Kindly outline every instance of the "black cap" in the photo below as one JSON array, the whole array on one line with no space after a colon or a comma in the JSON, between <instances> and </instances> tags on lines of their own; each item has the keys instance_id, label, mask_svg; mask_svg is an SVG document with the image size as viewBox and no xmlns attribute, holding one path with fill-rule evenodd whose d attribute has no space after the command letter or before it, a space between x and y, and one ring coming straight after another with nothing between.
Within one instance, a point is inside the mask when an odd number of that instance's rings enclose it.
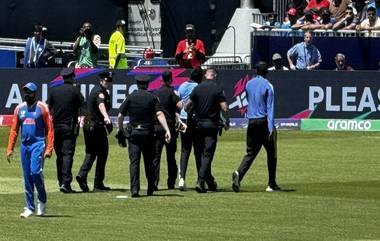
<instances>
[{"instance_id":1,"label":"black cap","mask_svg":"<svg viewBox=\"0 0 380 241\"><path fill-rule=\"evenodd\" d=\"M113 74L114 76L113 72L107 71L103 71L105 72L102 72L98 75L101 79L106 81L107 82L112 82L113 80Z\"/></svg>"},{"instance_id":2,"label":"black cap","mask_svg":"<svg viewBox=\"0 0 380 241\"><path fill-rule=\"evenodd\" d=\"M166 70L162 72L162 77L163 81L164 81L166 82L171 80L172 78L172 72L170 70Z\"/></svg>"},{"instance_id":3,"label":"black cap","mask_svg":"<svg viewBox=\"0 0 380 241\"><path fill-rule=\"evenodd\" d=\"M75 67L71 66L72 67L65 68L61 70L60 74L63 78L74 77L75 77Z\"/></svg>"},{"instance_id":4,"label":"black cap","mask_svg":"<svg viewBox=\"0 0 380 241\"><path fill-rule=\"evenodd\" d=\"M147 75L137 75L136 74L135 79L138 84L148 84L149 82L150 77Z\"/></svg>"}]
</instances>

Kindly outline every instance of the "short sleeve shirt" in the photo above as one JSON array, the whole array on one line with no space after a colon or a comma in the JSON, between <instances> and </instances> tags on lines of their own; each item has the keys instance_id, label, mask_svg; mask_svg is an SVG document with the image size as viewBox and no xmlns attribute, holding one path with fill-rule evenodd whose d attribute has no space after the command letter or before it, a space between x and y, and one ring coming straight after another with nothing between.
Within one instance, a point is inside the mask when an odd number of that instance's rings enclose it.
<instances>
[{"instance_id":1,"label":"short sleeve shirt","mask_svg":"<svg viewBox=\"0 0 380 241\"><path fill-rule=\"evenodd\" d=\"M216 125L219 121L220 115L220 103L225 102L226 98L224 93L221 87L213 80L207 80L207 79L202 82L196 87L194 89L190 96L190 100L191 100L193 104L194 114L197 118L202 119L208 119L212 120Z\"/></svg>"},{"instance_id":2,"label":"short sleeve shirt","mask_svg":"<svg viewBox=\"0 0 380 241\"><path fill-rule=\"evenodd\" d=\"M119 113L125 116L129 116L131 125L142 125L144 124L149 125L153 125L156 120L156 112L161 111L161 107L158 98L154 95L145 90L139 90L141 89L135 91L126 98L122 104L119 109Z\"/></svg>"}]
</instances>

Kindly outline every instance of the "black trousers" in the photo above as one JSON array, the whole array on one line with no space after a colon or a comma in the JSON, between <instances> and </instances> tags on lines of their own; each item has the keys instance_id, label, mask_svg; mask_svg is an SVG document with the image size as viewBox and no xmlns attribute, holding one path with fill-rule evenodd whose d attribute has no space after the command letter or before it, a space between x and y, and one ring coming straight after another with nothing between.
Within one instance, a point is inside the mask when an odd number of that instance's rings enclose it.
<instances>
[{"instance_id":1,"label":"black trousers","mask_svg":"<svg viewBox=\"0 0 380 241\"><path fill-rule=\"evenodd\" d=\"M91 126L90 124L85 124L83 128L85 144L85 158L78 174L80 176L86 179L89 171L90 171L95 160L97 160L95 174L94 183L94 187L103 185L103 183L105 176L105 168L109 150L109 146L106 129L103 125L95 125Z\"/></svg>"},{"instance_id":2,"label":"black trousers","mask_svg":"<svg viewBox=\"0 0 380 241\"><path fill-rule=\"evenodd\" d=\"M157 187L159 183L160 173L160 163L163 146L165 146L166 150L167 167L168 171L168 176L167 183L168 187L174 187L176 181L178 170L175 157L176 152L177 148L177 134L174 127L169 127L171 135L171 139L170 143L166 143L165 136L161 135L157 135L155 138L155 146L153 162L154 169L155 175L155 180L154 182Z\"/></svg>"},{"instance_id":3,"label":"black trousers","mask_svg":"<svg viewBox=\"0 0 380 241\"><path fill-rule=\"evenodd\" d=\"M192 147L194 144L195 128L190 125L188 125L188 127L185 133L180 133L181 139L181 144L180 165L180 173L179 171L180 178L182 178L186 179L186 174L188 165L188 161L191 153ZM201 164L201 154L198 152L199 153L195 153L195 157L197 172L198 174ZM186 119L182 121L186 122Z\"/></svg>"},{"instance_id":4,"label":"black trousers","mask_svg":"<svg viewBox=\"0 0 380 241\"><path fill-rule=\"evenodd\" d=\"M154 187L155 176L153 166L154 144L154 137L152 132L151 134L136 136L132 134L128 142L128 148L130 163L130 189L131 193L138 193L140 189L140 167L141 153L144 159L145 175L147 179L148 183L148 189L152 190Z\"/></svg>"},{"instance_id":5,"label":"black trousers","mask_svg":"<svg viewBox=\"0 0 380 241\"><path fill-rule=\"evenodd\" d=\"M56 153L57 159L56 158L57 176L60 187L62 184L69 185L72 181L72 172L73 158L75 151L75 147L76 137L73 133L70 125L60 124L55 124L54 127L54 132L55 136L54 141L54 148Z\"/></svg>"},{"instance_id":6,"label":"black trousers","mask_svg":"<svg viewBox=\"0 0 380 241\"><path fill-rule=\"evenodd\" d=\"M217 139L218 129L196 129L194 139L194 151L196 156L200 156L201 163L198 173L198 182L200 183L204 182L209 183L214 183L214 178L212 174L212 170L211 166L216 148L217 143Z\"/></svg>"},{"instance_id":7,"label":"black trousers","mask_svg":"<svg viewBox=\"0 0 380 241\"><path fill-rule=\"evenodd\" d=\"M263 145L266 150L267 154L267 164L269 180L268 181L268 185L276 185L276 177L277 155L277 134L275 129L273 130L273 134L272 138L268 139L269 133L268 126L266 118L262 118L258 119L250 119L247 131L247 152L242 161L238 169L239 175L239 179L242 180L244 176L249 169L255 158Z\"/></svg>"}]
</instances>

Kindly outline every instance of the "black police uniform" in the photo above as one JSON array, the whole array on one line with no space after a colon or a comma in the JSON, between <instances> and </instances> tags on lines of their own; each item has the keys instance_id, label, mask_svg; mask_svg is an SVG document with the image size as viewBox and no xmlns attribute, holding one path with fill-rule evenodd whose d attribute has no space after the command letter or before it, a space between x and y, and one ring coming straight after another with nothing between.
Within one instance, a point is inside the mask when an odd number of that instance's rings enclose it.
<instances>
[{"instance_id":1,"label":"black police uniform","mask_svg":"<svg viewBox=\"0 0 380 241\"><path fill-rule=\"evenodd\" d=\"M165 144L166 150L167 165L168 171L168 176L167 183L168 189L173 189L175 185L178 169L176 162L175 155L177 148L177 133L175 129L175 117L177 110L177 103L180 102L180 98L175 94L173 88L170 86L164 85L153 93L158 97L161 107L166 119L171 135L171 139L168 144L165 140L165 131L159 123L156 123L155 134L155 152L153 162L155 173L155 186L158 187L160 172L160 162L162 150Z\"/></svg>"},{"instance_id":2,"label":"black police uniform","mask_svg":"<svg viewBox=\"0 0 380 241\"><path fill-rule=\"evenodd\" d=\"M71 187L72 175L71 171L73 163L73 158L75 150L75 145L79 130L78 116L80 109L84 103L84 99L78 87L73 86L71 77L74 77L74 69L72 68L61 70L61 75L65 78L65 82L61 85L52 88L49 94L48 101L47 101L52 115L55 133L54 146L57 158L56 161L58 182L62 192L70 192L72 191Z\"/></svg>"},{"instance_id":3,"label":"black police uniform","mask_svg":"<svg viewBox=\"0 0 380 241\"><path fill-rule=\"evenodd\" d=\"M154 182L155 178L153 166L154 144L154 127L157 112L161 110L158 98L146 90L138 89L129 95L120 106L119 111L123 116L129 116L129 122L127 130L128 142L128 148L130 163L130 190L133 197L137 197L139 195L140 185L140 164L141 152L144 158L145 173L148 183L147 195L152 195L155 187ZM148 82L148 80L141 77L140 82Z\"/></svg>"},{"instance_id":4,"label":"black police uniform","mask_svg":"<svg viewBox=\"0 0 380 241\"><path fill-rule=\"evenodd\" d=\"M195 155L201 155L201 165L198 174L198 183L196 189L199 192L205 192L205 182L206 182L209 190L214 191L216 190L216 182L215 182L211 172L211 165L216 147L217 141L217 135L219 130L220 114L220 103L225 102L226 98L222 89L214 80L208 80L206 79L196 87L194 89L190 96L190 99L193 104L193 114L194 112L193 121L195 126L194 147Z\"/></svg>"},{"instance_id":5,"label":"black police uniform","mask_svg":"<svg viewBox=\"0 0 380 241\"><path fill-rule=\"evenodd\" d=\"M95 160L97 158L94 182L94 191L99 190L109 190L109 187L105 187L103 182L105 177L105 168L109 150L108 136L108 132L104 118L99 109L99 104L104 103L107 113L111 108L111 100L110 96L105 88L99 84L93 88L87 101L87 114L83 128L85 144L85 151L86 153L84 161L76 178L83 191L88 191L87 182L87 176L89 171L90 171ZM99 98L100 93L104 95L104 99ZM112 77L108 77L112 80ZM101 78L102 74L100 74Z\"/></svg>"}]
</instances>

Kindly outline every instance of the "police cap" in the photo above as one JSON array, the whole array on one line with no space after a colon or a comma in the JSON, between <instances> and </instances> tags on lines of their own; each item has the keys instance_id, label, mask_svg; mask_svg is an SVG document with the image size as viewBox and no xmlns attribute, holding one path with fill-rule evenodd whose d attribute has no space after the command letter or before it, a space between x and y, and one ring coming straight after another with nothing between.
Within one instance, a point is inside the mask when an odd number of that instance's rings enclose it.
<instances>
[{"instance_id":1,"label":"police cap","mask_svg":"<svg viewBox=\"0 0 380 241\"><path fill-rule=\"evenodd\" d=\"M107 82L112 82L113 80L113 74L114 76L113 72L107 71L103 71L105 72L102 72L97 76L101 77L99 78L106 81Z\"/></svg>"},{"instance_id":2,"label":"police cap","mask_svg":"<svg viewBox=\"0 0 380 241\"><path fill-rule=\"evenodd\" d=\"M138 84L147 84L149 83L149 79L150 79L148 75L137 75L136 74L135 79Z\"/></svg>"},{"instance_id":3,"label":"police cap","mask_svg":"<svg viewBox=\"0 0 380 241\"><path fill-rule=\"evenodd\" d=\"M75 68L74 66L70 66L72 67L65 68L61 70L60 75L64 78L75 77Z\"/></svg>"},{"instance_id":4,"label":"police cap","mask_svg":"<svg viewBox=\"0 0 380 241\"><path fill-rule=\"evenodd\" d=\"M166 70L162 72L162 78L164 82L167 82L171 80L172 78L172 72L170 70Z\"/></svg>"}]
</instances>

